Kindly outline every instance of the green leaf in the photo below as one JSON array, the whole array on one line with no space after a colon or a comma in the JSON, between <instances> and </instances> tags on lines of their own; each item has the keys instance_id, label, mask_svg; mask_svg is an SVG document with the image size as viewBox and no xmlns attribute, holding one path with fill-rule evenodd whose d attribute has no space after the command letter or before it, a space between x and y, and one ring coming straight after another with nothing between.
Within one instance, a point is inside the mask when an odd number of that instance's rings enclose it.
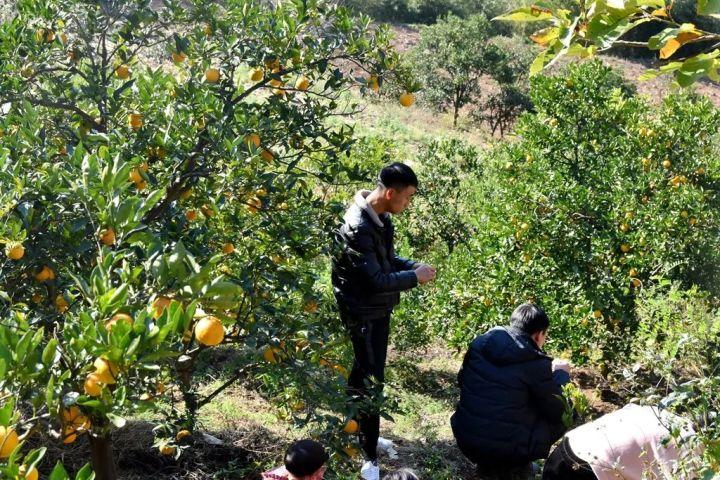
<instances>
[{"instance_id":1,"label":"green leaf","mask_svg":"<svg viewBox=\"0 0 720 480\"><path fill-rule=\"evenodd\" d=\"M493 20L523 22L533 22L554 19L552 12L548 9L532 6L529 7L525 7L519 8L508 13L494 18Z\"/></svg>"},{"instance_id":2,"label":"green leaf","mask_svg":"<svg viewBox=\"0 0 720 480\"><path fill-rule=\"evenodd\" d=\"M697 0L697 15L717 17L720 18L720 0Z\"/></svg>"},{"instance_id":3,"label":"green leaf","mask_svg":"<svg viewBox=\"0 0 720 480\"><path fill-rule=\"evenodd\" d=\"M44 349L42 355L42 361L45 366L49 368L53 363L55 358L58 342L56 338L52 338L48 343Z\"/></svg>"},{"instance_id":4,"label":"green leaf","mask_svg":"<svg viewBox=\"0 0 720 480\"><path fill-rule=\"evenodd\" d=\"M95 474L92 470L89 464L85 464L81 469L76 475L75 480L94 480L95 478Z\"/></svg>"},{"instance_id":5,"label":"green leaf","mask_svg":"<svg viewBox=\"0 0 720 480\"><path fill-rule=\"evenodd\" d=\"M0 409L0 426L9 426L12 418L15 405L15 401L12 397L6 401L8 402Z\"/></svg>"},{"instance_id":6,"label":"green leaf","mask_svg":"<svg viewBox=\"0 0 720 480\"><path fill-rule=\"evenodd\" d=\"M119 428L123 428L126 424L126 419L112 413L108 413L107 416L110 421L115 427Z\"/></svg>"},{"instance_id":7,"label":"green leaf","mask_svg":"<svg viewBox=\"0 0 720 480\"><path fill-rule=\"evenodd\" d=\"M65 469L59 460L56 464L49 477L49 480L69 480L69 477Z\"/></svg>"}]
</instances>

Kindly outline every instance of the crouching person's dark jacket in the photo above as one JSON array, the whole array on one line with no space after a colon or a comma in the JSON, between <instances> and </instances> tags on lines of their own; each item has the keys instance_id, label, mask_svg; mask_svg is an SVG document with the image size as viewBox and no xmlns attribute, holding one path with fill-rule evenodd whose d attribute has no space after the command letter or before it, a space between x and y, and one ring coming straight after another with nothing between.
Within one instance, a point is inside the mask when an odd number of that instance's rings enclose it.
<instances>
[{"instance_id":1,"label":"crouching person's dark jacket","mask_svg":"<svg viewBox=\"0 0 720 480\"><path fill-rule=\"evenodd\" d=\"M518 464L547 457L552 444L560 438L565 430L562 421L564 405L560 397L561 389L553 378L552 359L539 349L530 337L511 327L496 327L475 339L470 346L458 377L460 388L460 401L451 421L453 431L461 450L475 462L498 460Z\"/></svg>"},{"instance_id":2,"label":"crouching person's dark jacket","mask_svg":"<svg viewBox=\"0 0 720 480\"><path fill-rule=\"evenodd\" d=\"M332 271L332 282L336 299L341 312L368 319L387 315L399 301L401 291L416 287L417 277L413 270L414 262L398 257L395 252L393 243L394 227L388 214L378 216L364 200L369 191L361 191L356 195L353 203L344 215L344 223L336 234L336 254L333 260Z\"/></svg>"}]
</instances>

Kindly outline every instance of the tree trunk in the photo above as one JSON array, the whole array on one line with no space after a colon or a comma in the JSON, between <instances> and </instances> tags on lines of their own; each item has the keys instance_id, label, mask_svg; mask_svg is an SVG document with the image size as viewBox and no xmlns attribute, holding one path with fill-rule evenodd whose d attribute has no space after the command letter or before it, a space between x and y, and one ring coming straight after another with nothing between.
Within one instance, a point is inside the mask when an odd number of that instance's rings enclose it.
<instances>
[{"instance_id":1,"label":"tree trunk","mask_svg":"<svg viewBox=\"0 0 720 480\"><path fill-rule=\"evenodd\" d=\"M91 457L91 464L97 480L118 480L113 450L113 444L109 433L105 436L98 436L90 435Z\"/></svg>"},{"instance_id":2,"label":"tree trunk","mask_svg":"<svg viewBox=\"0 0 720 480\"><path fill-rule=\"evenodd\" d=\"M457 87L455 91L454 106L453 127L457 127L457 123L459 114L459 110L461 102L461 96L462 94L459 87Z\"/></svg>"}]
</instances>

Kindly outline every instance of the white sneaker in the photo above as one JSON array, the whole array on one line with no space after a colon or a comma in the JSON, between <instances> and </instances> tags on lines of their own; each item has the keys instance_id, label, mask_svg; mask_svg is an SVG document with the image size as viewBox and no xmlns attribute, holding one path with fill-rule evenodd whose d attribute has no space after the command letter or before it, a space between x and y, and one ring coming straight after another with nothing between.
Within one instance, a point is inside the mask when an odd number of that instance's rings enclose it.
<instances>
[{"instance_id":1,"label":"white sneaker","mask_svg":"<svg viewBox=\"0 0 720 480\"><path fill-rule=\"evenodd\" d=\"M369 460L364 462L361 471L361 478L364 480L380 480L380 470L377 461L371 461Z\"/></svg>"},{"instance_id":2,"label":"white sneaker","mask_svg":"<svg viewBox=\"0 0 720 480\"><path fill-rule=\"evenodd\" d=\"M394 447L394 444L392 440L381 437L379 437L377 444L377 450L378 455L387 455L389 458L394 460L398 458L397 452Z\"/></svg>"}]
</instances>

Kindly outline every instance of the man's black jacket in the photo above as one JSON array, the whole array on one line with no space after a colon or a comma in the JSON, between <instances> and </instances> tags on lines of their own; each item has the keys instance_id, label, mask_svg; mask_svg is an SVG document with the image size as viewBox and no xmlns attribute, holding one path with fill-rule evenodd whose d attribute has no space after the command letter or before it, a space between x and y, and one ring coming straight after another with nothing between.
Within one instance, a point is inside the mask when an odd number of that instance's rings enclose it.
<instances>
[{"instance_id":1,"label":"man's black jacket","mask_svg":"<svg viewBox=\"0 0 720 480\"><path fill-rule=\"evenodd\" d=\"M552 359L539 349L531 337L511 327L496 327L475 339L471 344L458 377L460 389L460 401L451 420L452 429L459 444L485 458L521 463L547 457L552 444L561 436L565 429L562 423L564 405L560 397L562 391L552 377Z\"/></svg>"},{"instance_id":2,"label":"man's black jacket","mask_svg":"<svg viewBox=\"0 0 720 480\"><path fill-rule=\"evenodd\" d=\"M399 292L415 287L417 283L417 277L413 270L414 262L398 257L395 253L393 242L394 227L388 213L379 217L382 227L373 220L368 212L355 201L344 215L345 222L336 233L338 251L333 260L332 271L332 282L339 307L343 312L370 319L387 315L399 301Z\"/></svg>"}]
</instances>

